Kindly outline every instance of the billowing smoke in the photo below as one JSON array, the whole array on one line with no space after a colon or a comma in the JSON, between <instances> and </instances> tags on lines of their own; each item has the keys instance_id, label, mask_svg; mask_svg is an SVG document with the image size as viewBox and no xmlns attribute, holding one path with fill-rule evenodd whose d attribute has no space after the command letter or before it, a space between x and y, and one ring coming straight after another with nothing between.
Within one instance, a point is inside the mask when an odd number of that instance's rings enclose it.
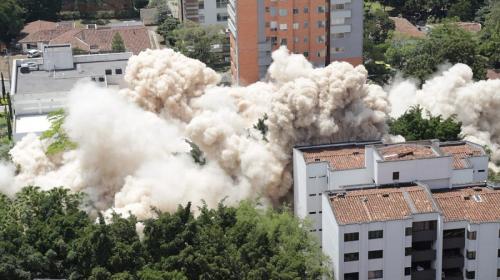
<instances>
[{"instance_id":1,"label":"billowing smoke","mask_svg":"<svg viewBox=\"0 0 500 280\"><path fill-rule=\"evenodd\" d=\"M496 162L500 161L500 80L488 80L474 81L471 68L463 64L456 64L423 84L422 88L418 89L411 81L405 81L397 84L390 90L390 100L394 108L391 114L396 117L403 113L409 106L419 104L433 115L441 115L445 118L454 115L462 124L462 133L465 139L487 146L492 150L492 160Z\"/></svg>"},{"instance_id":2,"label":"billowing smoke","mask_svg":"<svg viewBox=\"0 0 500 280\"><path fill-rule=\"evenodd\" d=\"M170 50L148 50L130 59L125 78L129 88L118 91L99 87L90 83L79 83L70 94L64 127L71 139L78 144L78 148L56 156L48 156L44 153L48 142L32 135L24 138L11 152L13 161L20 169L19 175L0 183L3 191L10 194L25 185L38 185L44 188L63 186L88 193L97 208L101 210L111 209L123 213L130 212L140 217L149 217L152 207L168 211L176 208L179 203L193 202L198 205L203 200L211 207L223 199L230 204L246 198L259 198L268 203L276 203L290 192L291 183L291 149L295 144L381 138L386 132L386 119L390 110L387 94L380 87L367 84L367 71L362 67L354 67L346 63L334 63L325 68L315 69L303 56L291 54L284 48L272 54L274 61L269 70L269 81L256 83L247 87L219 87L219 75L201 63ZM192 141L204 152L205 164L195 163L190 154L190 146L185 140ZM268 131L265 136L253 126L266 116ZM0 172L6 175L13 174L13 167L5 166Z\"/></svg>"},{"instance_id":3,"label":"billowing smoke","mask_svg":"<svg viewBox=\"0 0 500 280\"><path fill-rule=\"evenodd\" d=\"M291 176L291 149L294 145L381 138L387 135L386 121L391 111L388 93L378 86L367 83L367 73L363 66L354 67L347 63L336 62L324 68L314 68L303 56L292 54L283 48L273 53L273 64L269 67L268 80L245 87L218 87L219 75L201 63L169 50L148 50L130 59L125 78L129 87L120 91L102 88L90 83L79 83L71 92L64 127L71 139L78 144L78 148L56 156L48 156L44 153L48 142L32 135L23 138L10 153L19 173L14 177L14 166L5 165L0 168L0 190L10 195L25 185L38 185L44 188L63 186L88 193L97 209L126 213L130 212L142 218L151 216L151 206L166 211L174 210L178 204L190 201L198 205L202 200L212 207L223 199L230 204L246 198L258 198L267 203L277 203L288 194L292 185ZM498 82L472 82L472 75L466 66L458 65L427 83L421 91L407 82L393 88L390 98L398 106L395 111L405 111L398 107L419 103L433 112L448 115L459 113L454 108L461 101L476 105L478 99L484 98L484 104L464 109L459 117L464 123L464 132L497 145L499 134L494 114L483 110L498 108ZM185 140L193 141L203 152L204 164L196 163L190 154L191 147ZM263 119L268 130L265 136L253 126ZM472 90L482 97L474 97L474 103L464 97L473 98ZM447 106L432 106L434 101ZM407 89L400 94L398 88Z\"/></svg>"}]
</instances>

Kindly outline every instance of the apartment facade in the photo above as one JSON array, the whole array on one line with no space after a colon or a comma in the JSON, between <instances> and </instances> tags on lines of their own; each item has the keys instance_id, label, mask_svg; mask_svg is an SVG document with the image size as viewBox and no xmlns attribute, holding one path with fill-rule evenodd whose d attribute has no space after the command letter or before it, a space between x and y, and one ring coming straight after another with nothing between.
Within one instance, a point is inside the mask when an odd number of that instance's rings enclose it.
<instances>
[{"instance_id":1,"label":"apartment facade","mask_svg":"<svg viewBox=\"0 0 500 280\"><path fill-rule=\"evenodd\" d=\"M227 26L228 16L228 0L179 0L178 3L181 12L180 17L182 21L188 20L191 21L196 22L202 25L212 25L217 24Z\"/></svg>"},{"instance_id":2,"label":"apartment facade","mask_svg":"<svg viewBox=\"0 0 500 280\"><path fill-rule=\"evenodd\" d=\"M282 46L286 46L291 52L302 54L315 66L319 67L327 65L332 61L341 60L357 65L362 63L363 0L295 0L258 0L254 1L234 0L229 0L228 12L229 18L228 27L231 33L231 69L234 82L243 85L253 83L265 77L268 68L271 63L271 52Z\"/></svg>"},{"instance_id":3,"label":"apartment facade","mask_svg":"<svg viewBox=\"0 0 500 280\"><path fill-rule=\"evenodd\" d=\"M330 256L336 279L497 279L500 273L500 192L486 185L488 165L488 156L480 145L465 141L445 142L433 140L391 144L384 144L378 141L347 143L294 148L294 213L301 218L308 218L312 224L311 232L319 238L324 252Z\"/></svg>"}]
</instances>

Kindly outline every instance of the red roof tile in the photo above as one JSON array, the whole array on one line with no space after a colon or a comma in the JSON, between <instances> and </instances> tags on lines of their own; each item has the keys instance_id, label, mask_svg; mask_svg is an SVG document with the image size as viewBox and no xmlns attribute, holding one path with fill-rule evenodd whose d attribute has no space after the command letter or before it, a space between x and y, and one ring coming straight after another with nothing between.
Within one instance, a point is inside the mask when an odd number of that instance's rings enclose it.
<instances>
[{"instance_id":1,"label":"red roof tile","mask_svg":"<svg viewBox=\"0 0 500 280\"><path fill-rule=\"evenodd\" d=\"M408 160L434 157L438 156L433 150L431 146L422 144L412 143L402 143L400 144L391 144L384 146L376 146L378 151L382 157L384 161L404 160Z\"/></svg>"},{"instance_id":2,"label":"red roof tile","mask_svg":"<svg viewBox=\"0 0 500 280\"><path fill-rule=\"evenodd\" d=\"M22 33L29 34L37 32L44 30L48 30L53 29L57 27L57 23L48 21L41 20L37 20L29 23L25 25L21 32Z\"/></svg>"},{"instance_id":3,"label":"red roof tile","mask_svg":"<svg viewBox=\"0 0 500 280\"><path fill-rule=\"evenodd\" d=\"M483 150L475 146L465 142L455 145L450 145L446 144L439 147L444 154L453 156L453 169L460 169L469 168L470 164L467 159L468 158L474 156L479 156L484 155Z\"/></svg>"},{"instance_id":4,"label":"red roof tile","mask_svg":"<svg viewBox=\"0 0 500 280\"><path fill-rule=\"evenodd\" d=\"M397 17L390 17L390 19L394 21L395 25L395 31L409 36L412 37L416 37L420 38L425 37L425 33L421 31L414 25L406 19L405 18Z\"/></svg>"},{"instance_id":5,"label":"red roof tile","mask_svg":"<svg viewBox=\"0 0 500 280\"><path fill-rule=\"evenodd\" d=\"M331 148L317 149L303 152L304 158L307 163L319 161L325 161L329 162L331 168L336 170L357 169L365 167L365 153L364 148L352 147L341 147L337 148Z\"/></svg>"}]
</instances>

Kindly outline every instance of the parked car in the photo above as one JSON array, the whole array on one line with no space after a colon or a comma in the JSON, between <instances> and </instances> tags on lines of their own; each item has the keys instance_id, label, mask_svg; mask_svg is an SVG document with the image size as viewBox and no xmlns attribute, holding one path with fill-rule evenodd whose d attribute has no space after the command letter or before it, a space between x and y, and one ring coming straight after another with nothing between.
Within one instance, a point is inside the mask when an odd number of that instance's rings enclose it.
<instances>
[{"instance_id":1,"label":"parked car","mask_svg":"<svg viewBox=\"0 0 500 280\"><path fill-rule=\"evenodd\" d=\"M41 57L42 54L41 51L35 49L33 50L28 50L27 54L28 58L32 58Z\"/></svg>"},{"instance_id":2,"label":"parked car","mask_svg":"<svg viewBox=\"0 0 500 280\"><path fill-rule=\"evenodd\" d=\"M39 69L39 65L34 62L29 62L21 64L21 73L29 73L29 71L35 71Z\"/></svg>"}]
</instances>

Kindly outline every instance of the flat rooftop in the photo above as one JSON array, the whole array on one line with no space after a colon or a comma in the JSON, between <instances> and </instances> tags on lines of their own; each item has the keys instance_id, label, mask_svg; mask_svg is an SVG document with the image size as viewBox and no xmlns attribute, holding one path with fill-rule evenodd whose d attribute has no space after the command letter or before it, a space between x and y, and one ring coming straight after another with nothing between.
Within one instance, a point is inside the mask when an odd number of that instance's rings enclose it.
<instances>
[{"instance_id":1,"label":"flat rooftop","mask_svg":"<svg viewBox=\"0 0 500 280\"><path fill-rule=\"evenodd\" d=\"M43 70L31 71L28 73L20 73L20 67L17 67L17 78L15 94L41 94L53 92L65 92L70 91L77 82L82 79L94 76L105 76L105 69L111 69L114 76L115 74L115 69L120 68L124 74L128 60L115 60L113 61L100 61L75 63L75 68L67 70L57 70L56 72Z\"/></svg>"},{"instance_id":2,"label":"flat rooftop","mask_svg":"<svg viewBox=\"0 0 500 280\"><path fill-rule=\"evenodd\" d=\"M398 144L392 144L380 145L374 146L384 161L409 160L427 158L438 157L440 154L436 153L430 143L429 144L417 143L400 143Z\"/></svg>"},{"instance_id":3,"label":"flat rooftop","mask_svg":"<svg viewBox=\"0 0 500 280\"><path fill-rule=\"evenodd\" d=\"M469 188L457 189L433 194L433 196L438 205L441 209L445 222L462 221L467 221L473 223L500 222L500 190L495 190L482 186L467 187Z\"/></svg>"},{"instance_id":4,"label":"flat rooftop","mask_svg":"<svg viewBox=\"0 0 500 280\"><path fill-rule=\"evenodd\" d=\"M331 194L329 198L331 207L338 224L344 225L349 224L368 223L381 221L400 220L409 218L414 214L418 214L438 212L438 210L433 203L431 194L425 187L416 185L409 185L405 187L397 187L356 190Z\"/></svg>"}]
</instances>

